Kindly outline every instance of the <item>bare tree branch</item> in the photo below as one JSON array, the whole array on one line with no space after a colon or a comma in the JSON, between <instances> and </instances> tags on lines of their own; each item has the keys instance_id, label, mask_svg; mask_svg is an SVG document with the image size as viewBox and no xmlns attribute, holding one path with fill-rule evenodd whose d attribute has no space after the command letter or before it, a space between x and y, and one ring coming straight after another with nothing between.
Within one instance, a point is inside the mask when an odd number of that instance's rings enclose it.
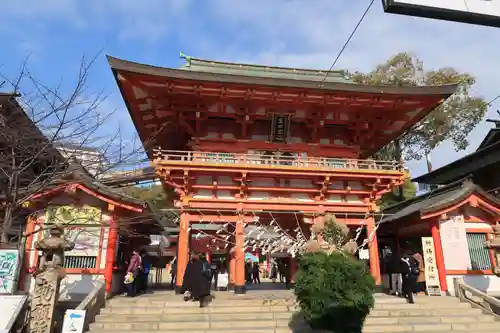
<instances>
[{"instance_id":1,"label":"bare tree branch","mask_svg":"<svg viewBox=\"0 0 500 333\"><path fill-rule=\"evenodd\" d=\"M27 217L23 205L34 195L54 187L54 183L63 175L68 172L68 167L76 161L94 172L93 176L98 178L104 173L137 164L143 160L144 152L139 142L112 122L117 110L107 110L104 103L108 97L103 88L94 92L89 90L89 78L92 67L101 53L91 58L82 57L74 81L70 83L61 79L54 85L43 82L29 69L29 56L24 60L16 76L12 79L0 71L0 78L10 86L10 93L0 93L0 196L2 212L0 219L0 245L7 243L13 235L13 224L20 223ZM82 160L81 151L96 153L96 162ZM129 138L123 136L127 134Z\"/></svg>"}]
</instances>

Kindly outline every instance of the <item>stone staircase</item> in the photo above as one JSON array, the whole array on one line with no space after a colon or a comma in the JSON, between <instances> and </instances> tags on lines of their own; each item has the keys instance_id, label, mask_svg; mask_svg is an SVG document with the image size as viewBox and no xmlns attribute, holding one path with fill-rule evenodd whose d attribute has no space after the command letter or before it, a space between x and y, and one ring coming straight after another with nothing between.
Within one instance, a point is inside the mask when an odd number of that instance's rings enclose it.
<instances>
[{"instance_id":1,"label":"stone staircase","mask_svg":"<svg viewBox=\"0 0 500 333\"><path fill-rule=\"evenodd\" d=\"M291 319L296 309L293 294L288 291L253 291L243 296L236 296L231 293L216 293L214 301L204 308L199 308L197 303L182 301L181 296L168 292L159 292L134 298L116 297L109 301L105 307L90 326L90 333L108 333L112 332L129 333L155 332L200 333L227 333L231 332L248 333L269 333L312 332L302 324L290 325ZM365 324L363 333L402 332L465 332L496 333L500 332L500 323L495 316L485 314L479 309L472 308L468 303L460 303L458 298L418 296L415 304L407 304L404 299L382 295L376 295L376 304Z\"/></svg>"}]
</instances>

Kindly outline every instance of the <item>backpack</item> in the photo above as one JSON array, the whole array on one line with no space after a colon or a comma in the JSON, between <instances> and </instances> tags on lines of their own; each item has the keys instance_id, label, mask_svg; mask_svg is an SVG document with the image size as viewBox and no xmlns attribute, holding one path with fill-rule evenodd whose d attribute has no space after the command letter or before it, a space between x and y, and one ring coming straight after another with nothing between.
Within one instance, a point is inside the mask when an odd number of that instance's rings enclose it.
<instances>
[{"instance_id":1,"label":"backpack","mask_svg":"<svg viewBox=\"0 0 500 333\"><path fill-rule=\"evenodd\" d=\"M207 280L211 280L212 276L212 271L210 265L205 261L203 261L202 270L202 274Z\"/></svg>"},{"instance_id":2,"label":"backpack","mask_svg":"<svg viewBox=\"0 0 500 333\"><path fill-rule=\"evenodd\" d=\"M401 259L403 262L403 273L408 274L415 276L418 276L420 273L419 265L417 260L415 258L411 257L405 257Z\"/></svg>"}]
</instances>

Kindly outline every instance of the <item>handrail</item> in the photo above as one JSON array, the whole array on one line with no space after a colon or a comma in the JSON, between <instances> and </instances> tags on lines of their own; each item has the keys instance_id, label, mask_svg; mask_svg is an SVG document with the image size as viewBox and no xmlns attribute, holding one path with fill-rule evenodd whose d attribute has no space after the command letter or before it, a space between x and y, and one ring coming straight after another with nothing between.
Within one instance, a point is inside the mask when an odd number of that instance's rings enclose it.
<instances>
[{"instance_id":1,"label":"handrail","mask_svg":"<svg viewBox=\"0 0 500 333\"><path fill-rule=\"evenodd\" d=\"M454 278L454 282L455 290L457 297L462 301L466 301L470 303L479 307L487 312L500 317L500 300L497 299L465 283L464 278ZM466 293L469 293L473 296L471 297Z\"/></svg>"},{"instance_id":2,"label":"handrail","mask_svg":"<svg viewBox=\"0 0 500 333\"><path fill-rule=\"evenodd\" d=\"M76 310L84 310L86 311L84 323L84 330L88 330L89 324L94 321L101 308L105 305L106 297L106 285L105 281L98 281L96 285L92 290L85 298L76 308Z\"/></svg>"},{"instance_id":3,"label":"handrail","mask_svg":"<svg viewBox=\"0 0 500 333\"><path fill-rule=\"evenodd\" d=\"M19 297L20 297L20 301L17 303L16 307L12 309L11 318L5 322L5 327L0 327L0 331L4 330L4 328L6 332L14 332L24 327L28 324L29 320L29 297L25 295L13 295Z\"/></svg>"},{"instance_id":4,"label":"handrail","mask_svg":"<svg viewBox=\"0 0 500 333\"><path fill-rule=\"evenodd\" d=\"M353 159L341 158L319 157L308 157L289 155L282 155L278 156L274 154L240 153L211 152L207 151L179 151L173 150L153 149L154 162L170 161L181 162L201 162L205 164L230 164L257 165L280 166L309 167L316 167L330 169L369 169L374 170L397 171L402 170L402 165L396 161L387 161L368 159Z\"/></svg>"}]
</instances>

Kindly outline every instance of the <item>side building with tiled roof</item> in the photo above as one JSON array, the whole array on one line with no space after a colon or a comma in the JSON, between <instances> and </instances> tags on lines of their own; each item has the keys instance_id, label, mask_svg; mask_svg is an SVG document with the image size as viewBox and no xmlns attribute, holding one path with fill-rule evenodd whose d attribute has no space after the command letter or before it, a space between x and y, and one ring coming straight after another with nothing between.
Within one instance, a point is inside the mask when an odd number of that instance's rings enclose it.
<instances>
[{"instance_id":1,"label":"side building with tiled roof","mask_svg":"<svg viewBox=\"0 0 500 333\"><path fill-rule=\"evenodd\" d=\"M395 252L402 253L406 247L423 254L425 261L436 271L425 270L425 282L427 286L446 293L454 293L454 278L464 278L465 282L478 289L493 295L500 295L500 274L498 256L494 249L487 248L487 243L495 234L495 227L500 221L500 200L498 193L500 186L500 177L498 173L500 165L500 137L497 126L489 132L476 151L436 170L413 179L416 182L432 185L432 189L426 193L384 209L379 226L379 240L382 253ZM432 242L432 253L425 253L425 242ZM385 284L389 284L389 275L385 274Z\"/></svg>"},{"instance_id":2,"label":"side building with tiled roof","mask_svg":"<svg viewBox=\"0 0 500 333\"><path fill-rule=\"evenodd\" d=\"M25 232L27 236L24 265L21 269L21 282L19 288L27 292L32 290L34 286L33 272L39 269L40 257L38 251L33 251L36 242L47 236L47 227L56 223L61 224L65 230L65 237L76 243L75 247L72 251L66 252L64 265L66 277L62 282L61 293L63 299L77 299L88 295L97 281L106 281L106 293L116 293L121 291L124 273L125 262L129 260L133 249L149 248L152 242L151 235L163 236L166 227L172 226L170 221L164 219L162 215L152 209L149 203L128 196L97 181L80 164L74 164L40 192L30 196L27 208L32 212L28 221Z\"/></svg>"}]
</instances>

